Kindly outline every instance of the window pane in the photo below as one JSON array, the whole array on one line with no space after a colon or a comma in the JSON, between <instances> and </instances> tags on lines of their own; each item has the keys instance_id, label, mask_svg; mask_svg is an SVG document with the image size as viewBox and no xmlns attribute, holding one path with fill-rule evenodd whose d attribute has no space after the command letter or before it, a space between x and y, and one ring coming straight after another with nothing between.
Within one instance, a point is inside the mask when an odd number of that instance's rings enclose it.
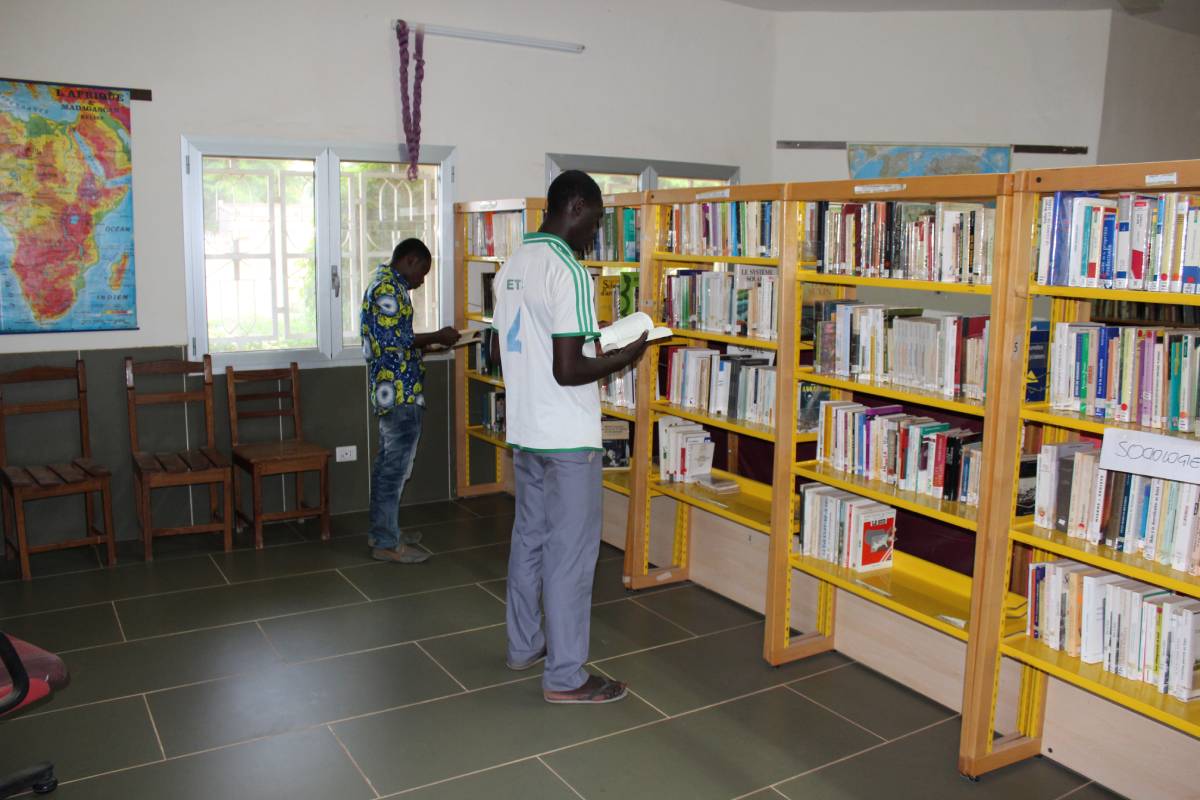
<instances>
[{"instance_id":1,"label":"window pane","mask_svg":"<svg viewBox=\"0 0 1200 800\"><path fill-rule=\"evenodd\" d=\"M209 346L212 353L317 348L315 289L316 276L315 167L314 160L278 159L248 159L205 156L203 162L204 249Z\"/></svg>"},{"instance_id":2,"label":"window pane","mask_svg":"<svg viewBox=\"0 0 1200 800\"><path fill-rule=\"evenodd\" d=\"M410 181L406 178L407 165L395 163L340 161L341 219L341 288L343 343L357 347L360 338L359 319L363 292L377 266L388 262L395 245L406 238L417 237L428 246L433 256L433 267L423 286L412 295L414 310L414 328L418 331L431 330L439 324L438 312L439 230L437 186L439 166L419 165L418 180Z\"/></svg>"},{"instance_id":3,"label":"window pane","mask_svg":"<svg viewBox=\"0 0 1200 800\"><path fill-rule=\"evenodd\" d=\"M637 192L639 188L639 174L603 173L592 172L588 174L598 183L602 194L615 194L631 192Z\"/></svg>"},{"instance_id":4,"label":"window pane","mask_svg":"<svg viewBox=\"0 0 1200 800\"><path fill-rule=\"evenodd\" d=\"M658 188L663 189L693 188L716 187L725 186L729 185L729 181L724 179L701 179L678 177L658 177Z\"/></svg>"}]
</instances>

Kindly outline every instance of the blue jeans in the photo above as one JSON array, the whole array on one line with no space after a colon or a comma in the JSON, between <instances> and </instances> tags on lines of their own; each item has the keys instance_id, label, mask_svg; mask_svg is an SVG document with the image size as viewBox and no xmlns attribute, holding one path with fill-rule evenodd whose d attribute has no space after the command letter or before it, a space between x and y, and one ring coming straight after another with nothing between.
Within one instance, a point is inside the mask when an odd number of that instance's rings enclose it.
<instances>
[{"instance_id":1,"label":"blue jeans","mask_svg":"<svg viewBox=\"0 0 1200 800\"><path fill-rule=\"evenodd\" d=\"M415 405L396 405L389 413L379 417L380 447L372 466L370 494L370 525L368 541L374 548L394 549L400 544L400 531L398 523L398 509L402 491L411 474L422 427L424 407Z\"/></svg>"}]
</instances>

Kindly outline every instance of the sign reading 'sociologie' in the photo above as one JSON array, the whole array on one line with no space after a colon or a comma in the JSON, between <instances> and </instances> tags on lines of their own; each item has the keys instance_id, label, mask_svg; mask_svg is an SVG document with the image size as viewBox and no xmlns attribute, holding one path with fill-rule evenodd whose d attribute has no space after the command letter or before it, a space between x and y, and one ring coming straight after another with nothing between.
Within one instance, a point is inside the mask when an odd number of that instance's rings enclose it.
<instances>
[{"instance_id":1,"label":"sign reading 'sociologie'","mask_svg":"<svg viewBox=\"0 0 1200 800\"><path fill-rule=\"evenodd\" d=\"M1178 481L1200 483L1200 441L1180 438L1146 432L1107 428L1104 433L1100 464L1100 468Z\"/></svg>"}]
</instances>

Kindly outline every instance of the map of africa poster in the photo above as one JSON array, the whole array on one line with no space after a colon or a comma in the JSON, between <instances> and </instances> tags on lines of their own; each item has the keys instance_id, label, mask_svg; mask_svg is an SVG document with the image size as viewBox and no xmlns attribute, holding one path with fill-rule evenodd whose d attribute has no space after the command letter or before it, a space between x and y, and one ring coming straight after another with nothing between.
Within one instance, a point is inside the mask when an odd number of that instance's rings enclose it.
<instances>
[{"instance_id":1,"label":"map of africa poster","mask_svg":"<svg viewBox=\"0 0 1200 800\"><path fill-rule=\"evenodd\" d=\"M132 190L130 104L129 91L0 79L0 333L114 330L136 328Z\"/></svg>"}]
</instances>

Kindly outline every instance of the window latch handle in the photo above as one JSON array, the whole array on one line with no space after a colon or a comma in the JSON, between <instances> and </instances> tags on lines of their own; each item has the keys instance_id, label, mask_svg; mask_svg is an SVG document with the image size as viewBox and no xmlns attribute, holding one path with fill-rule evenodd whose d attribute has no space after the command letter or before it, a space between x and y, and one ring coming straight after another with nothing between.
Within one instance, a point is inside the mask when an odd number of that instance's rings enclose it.
<instances>
[{"instance_id":1,"label":"window latch handle","mask_svg":"<svg viewBox=\"0 0 1200 800\"><path fill-rule=\"evenodd\" d=\"M331 268L331 287L335 297L340 297L340 278L337 265L333 265Z\"/></svg>"}]
</instances>

